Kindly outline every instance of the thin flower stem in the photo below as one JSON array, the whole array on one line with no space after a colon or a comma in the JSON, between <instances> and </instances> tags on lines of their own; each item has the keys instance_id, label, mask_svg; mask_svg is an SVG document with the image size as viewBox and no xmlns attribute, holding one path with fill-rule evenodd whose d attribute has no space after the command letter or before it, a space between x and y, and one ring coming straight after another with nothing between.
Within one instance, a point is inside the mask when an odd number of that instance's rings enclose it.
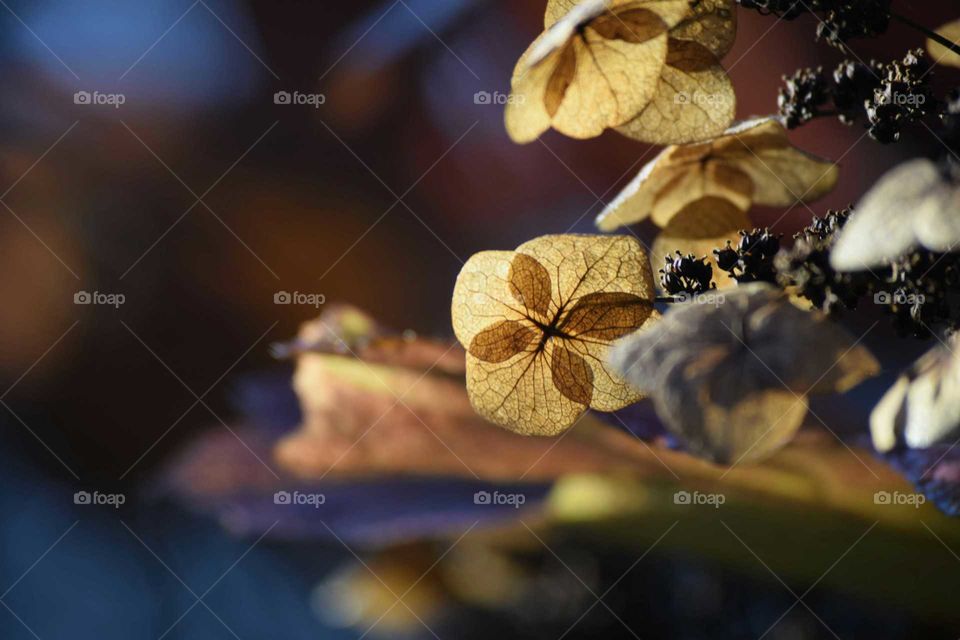
<instances>
[{"instance_id":1,"label":"thin flower stem","mask_svg":"<svg viewBox=\"0 0 960 640\"><path fill-rule=\"evenodd\" d=\"M959 45L930 29L921 25L902 15L892 12L890 17L922 33L932 40L940 44L949 49L960 56L960 45Z\"/></svg>"}]
</instances>

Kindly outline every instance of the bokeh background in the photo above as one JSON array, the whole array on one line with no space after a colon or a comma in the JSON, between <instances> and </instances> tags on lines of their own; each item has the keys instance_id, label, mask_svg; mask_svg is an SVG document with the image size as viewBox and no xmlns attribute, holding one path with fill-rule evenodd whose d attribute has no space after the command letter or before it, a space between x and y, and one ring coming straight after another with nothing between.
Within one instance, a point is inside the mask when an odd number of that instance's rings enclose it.
<instances>
[{"instance_id":1,"label":"bokeh background","mask_svg":"<svg viewBox=\"0 0 960 640\"><path fill-rule=\"evenodd\" d=\"M593 231L592 219L656 150L611 133L579 142L551 133L526 147L511 144L502 125L502 104L515 60L542 27L543 0L359 0L350 3L255 0L139 1L5 0L0 8L0 177L0 394L3 441L0 492L0 635L4 638L357 638L319 614L313 586L352 554L332 541L252 544L167 501L139 501L171 457L199 434L234 423L250 374L287 377L291 367L272 358L268 344L289 338L318 308L274 303L277 292L305 292L359 305L394 327L449 337L449 295L462 262L479 249L509 249L538 234ZM757 637L794 599L767 575L745 576L706 568L693 559L656 557L611 607L648 637ZM738 92L740 117L773 112L781 76L800 66L835 65L841 54L813 40L813 21L782 22L741 9L738 42L725 61ZM841 161L840 187L812 210L845 207L899 159L938 151L938 142L921 126L897 146L883 147L864 136L864 130L824 119L793 134L802 149ZM897 637L925 622L826 594L817 595L843 637ZM521 626L461 611L450 637L558 637L569 602L559 597ZM855 43L859 56L889 60L924 42L919 35L895 24L884 38ZM932 27L955 17L955 7L916 0L896 3L903 12ZM132 496L122 510L77 508L72 493L93 488ZM800 608L767 637L832 637ZM598 579L633 561L602 549L572 548ZM715 603L713 633L682 613L686 597ZM541 557L544 589L565 592L570 575ZM775 228L788 235L808 223L812 211L798 205ZM124 95L123 105L76 104L74 95L82 91ZM74 304L80 291L124 295L121 306ZM618 622L600 617L575 633L625 634ZM274 94L323 94L324 104L275 104ZM878 353L896 351L884 327L869 338ZM945 70L934 79L939 89L956 84L958 72ZM752 213L759 224L778 219L783 211L758 209ZM875 398L888 376L861 392ZM923 349L910 344L904 360ZM414 637L431 636L415 624ZM416 549L400 555L417 561Z\"/></svg>"}]
</instances>

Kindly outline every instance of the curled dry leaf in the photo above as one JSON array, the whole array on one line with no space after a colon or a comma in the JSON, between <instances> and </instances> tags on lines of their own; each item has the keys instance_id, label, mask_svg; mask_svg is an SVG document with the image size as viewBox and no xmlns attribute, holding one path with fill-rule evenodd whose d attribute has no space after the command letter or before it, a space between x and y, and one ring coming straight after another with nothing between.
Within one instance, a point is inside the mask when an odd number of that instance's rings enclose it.
<instances>
[{"instance_id":1,"label":"curled dry leaf","mask_svg":"<svg viewBox=\"0 0 960 640\"><path fill-rule=\"evenodd\" d=\"M902 441L910 448L923 449L939 444L954 441L960 432L960 357L956 350L960 345L960 341L955 336L946 344L938 346L919 359L887 392L871 413L870 424L874 445L878 451L885 452L892 450Z\"/></svg>"},{"instance_id":2,"label":"curled dry leaf","mask_svg":"<svg viewBox=\"0 0 960 640\"><path fill-rule=\"evenodd\" d=\"M744 212L754 203L773 206L789 206L798 200L809 201L823 196L835 186L838 176L837 166L793 147L781 122L777 118L768 117L746 121L731 128L715 139L700 143L667 147L639 173L597 218L596 223L601 230L608 231L649 218L660 227L666 227L674 216L699 201L715 202L722 199Z\"/></svg>"},{"instance_id":3,"label":"curled dry leaf","mask_svg":"<svg viewBox=\"0 0 960 640\"><path fill-rule=\"evenodd\" d=\"M935 64L939 64L960 67L960 56L938 42L928 38L926 47ZM960 19L945 24L936 30L938 34L957 44L960 44Z\"/></svg>"},{"instance_id":4,"label":"curled dry leaf","mask_svg":"<svg viewBox=\"0 0 960 640\"><path fill-rule=\"evenodd\" d=\"M757 283L726 290L714 298L715 304L686 304L672 308L662 321L619 342L611 352L611 366L639 390L652 396L659 415L674 434L683 439L692 451L717 462L729 464L765 458L792 438L806 415L806 396L811 393L841 392L876 374L880 367L871 354L823 314L803 311L791 304L784 293L766 284Z\"/></svg>"},{"instance_id":5,"label":"curled dry leaf","mask_svg":"<svg viewBox=\"0 0 960 640\"><path fill-rule=\"evenodd\" d=\"M281 468L304 480L323 478L328 481L397 474L504 482L544 482L568 473L631 470L642 475L663 469L652 454L632 436L603 424L592 415L584 416L570 433L559 441L523 437L492 425L472 408L465 384L466 356L459 344L392 332L355 308L331 304L319 319L303 324L299 336L286 349L297 361L294 383L303 414L301 429L281 439L273 453ZM587 296L576 314L570 314L567 326L583 329L588 323L601 336L607 321ZM537 282L518 275L518 286L527 294L530 305L552 305L551 291L537 291ZM632 282L631 265L624 259L623 275ZM577 388L578 378L568 381L573 393L587 393ZM485 343L485 353L496 352L496 347ZM348 330L365 325L369 333ZM596 286L588 276L583 285ZM576 352L563 357L573 361ZM568 365L563 374L576 368Z\"/></svg>"},{"instance_id":6,"label":"curled dry leaf","mask_svg":"<svg viewBox=\"0 0 960 640\"><path fill-rule=\"evenodd\" d=\"M960 206L960 183L935 162L922 158L905 162L882 176L861 200L840 233L830 257L831 265L840 271L854 271L878 267L920 246L936 252L953 251L960 241L960 218L956 214Z\"/></svg>"},{"instance_id":7,"label":"curled dry leaf","mask_svg":"<svg viewBox=\"0 0 960 640\"><path fill-rule=\"evenodd\" d=\"M638 401L641 397L603 364L610 343L638 329L656 317L652 273L646 254L634 237L618 236L557 235L536 238L511 251L488 251L472 255L458 276L453 296L452 317L456 337L467 350L467 386L472 404L482 416L513 431L528 435L554 435L569 429L588 407L609 412Z\"/></svg>"},{"instance_id":8,"label":"curled dry leaf","mask_svg":"<svg viewBox=\"0 0 960 640\"><path fill-rule=\"evenodd\" d=\"M653 141L665 138L672 142L710 136L726 127L733 118L733 89L717 59L731 47L736 26L732 0L587 0L577 3L566 0L549 0L545 15L545 30L519 59L512 78L512 95L506 106L505 119L508 132L517 143L530 143L551 127L573 138L593 138L609 128L627 125L623 132L632 137Z\"/></svg>"}]
</instances>

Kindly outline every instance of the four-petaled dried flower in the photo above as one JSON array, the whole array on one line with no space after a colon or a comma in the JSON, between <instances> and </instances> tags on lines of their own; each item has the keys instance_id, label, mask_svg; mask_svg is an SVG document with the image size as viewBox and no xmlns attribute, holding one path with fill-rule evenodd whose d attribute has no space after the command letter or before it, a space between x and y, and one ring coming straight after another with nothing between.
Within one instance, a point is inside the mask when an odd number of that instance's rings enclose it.
<instances>
[{"instance_id":1,"label":"four-petaled dried flower","mask_svg":"<svg viewBox=\"0 0 960 640\"><path fill-rule=\"evenodd\" d=\"M692 452L725 464L764 458L788 442L802 423L807 411L807 394L841 392L878 373L879 365L872 355L840 327L818 312L805 312L792 304L785 293L762 282L722 290L702 303L675 306L656 325L621 340L611 351L610 365L640 391L652 395L657 412L671 432L681 438Z\"/></svg>"},{"instance_id":2,"label":"four-petaled dried flower","mask_svg":"<svg viewBox=\"0 0 960 640\"><path fill-rule=\"evenodd\" d=\"M548 0L545 16L545 30L519 59L512 78L512 97L507 103L505 116L507 131L516 143L531 142L551 127L573 138L598 137L606 128L619 128L624 135L654 143L683 142L713 136L728 126L734 117L735 99L732 84L718 61L732 47L736 29L735 0L587 0L577 3L570 0Z\"/></svg>"},{"instance_id":3,"label":"four-petaled dried flower","mask_svg":"<svg viewBox=\"0 0 960 640\"><path fill-rule=\"evenodd\" d=\"M760 118L739 123L715 139L702 143L668 147L642 169L635 179L611 202L597 218L596 223L601 230L612 230L650 217L657 226L666 227L674 216L685 209L705 200L727 201L742 211L748 210L752 203L774 206L789 206L798 200L811 201L824 195L836 185L838 174L837 165L801 151L792 146L782 123L777 118Z\"/></svg>"},{"instance_id":4,"label":"four-petaled dried flower","mask_svg":"<svg viewBox=\"0 0 960 640\"><path fill-rule=\"evenodd\" d=\"M467 385L472 405L486 418L516 432L531 435L555 435L569 428L587 408L612 412L643 397L608 369L604 363L610 343L642 327L657 317L653 304L654 288L649 259L635 238L624 236L556 235L536 238L511 251L487 251L472 255L457 278L452 305L452 321L457 338L467 350Z\"/></svg>"}]
</instances>

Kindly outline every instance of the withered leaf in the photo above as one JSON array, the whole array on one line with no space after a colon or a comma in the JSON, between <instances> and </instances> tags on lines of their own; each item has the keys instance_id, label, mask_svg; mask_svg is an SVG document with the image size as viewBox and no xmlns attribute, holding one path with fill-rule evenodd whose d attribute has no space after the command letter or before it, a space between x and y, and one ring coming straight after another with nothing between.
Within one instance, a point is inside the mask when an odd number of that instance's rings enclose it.
<instances>
[{"instance_id":1,"label":"withered leaf","mask_svg":"<svg viewBox=\"0 0 960 640\"><path fill-rule=\"evenodd\" d=\"M888 452L901 442L910 448L928 448L941 443L953 443L960 434L960 358L956 350L960 345L960 341L954 336L947 343L937 346L918 360L887 392L871 413L870 423L874 446L878 451Z\"/></svg>"},{"instance_id":2,"label":"withered leaf","mask_svg":"<svg viewBox=\"0 0 960 640\"><path fill-rule=\"evenodd\" d=\"M838 176L837 165L793 148L781 123L777 118L760 118L738 124L711 141L695 144L666 147L656 158L646 165L628 185L601 213L595 221L599 229L608 231L652 217L654 224L665 228L673 217L690 205L705 198L724 199L745 213L753 203L772 206L788 206L799 200L809 201L823 196L835 186Z\"/></svg>"},{"instance_id":3,"label":"withered leaf","mask_svg":"<svg viewBox=\"0 0 960 640\"><path fill-rule=\"evenodd\" d=\"M853 271L877 267L919 246L938 252L954 251L960 243L960 218L956 215L960 207L960 182L949 176L933 161L921 158L902 163L884 175L864 196L841 231L830 256L831 264L836 270Z\"/></svg>"},{"instance_id":4,"label":"withered leaf","mask_svg":"<svg viewBox=\"0 0 960 640\"><path fill-rule=\"evenodd\" d=\"M610 412L640 399L638 394L606 369L604 362L610 342L646 325L654 317L652 272L644 251L633 237L562 235L541 237L521 245L515 252L482 252L470 258L457 278L452 305L452 320L457 339L467 347L467 384L471 402L482 416L511 430L528 435L554 435L568 429L588 407Z\"/></svg>"},{"instance_id":5,"label":"withered leaf","mask_svg":"<svg viewBox=\"0 0 960 640\"><path fill-rule=\"evenodd\" d=\"M730 463L763 458L790 439L802 423L808 394L843 391L878 372L880 366L869 352L823 314L803 311L791 304L784 293L768 285L755 283L721 291L712 304L684 304L671 309L662 321L617 343L611 352L610 365L640 391L652 395L660 418L694 451L717 462Z\"/></svg>"},{"instance_id":6,"label":"withered leaf","mask_svg":"<svg viewBox=\"0 0 960 640\"><path fill-rule=\"evenodd\" d=\"M458 344L393 332L356 308L330 304L320 318L304 324L297 339L283 350L296 356L294 386L301 404L302 426L275 444L274 455L279 467L300 479L338 481L348 478L406 475L475 478L491 481L551 481L565 474L623 470L656 475L664 471L656 456L670 456L670 452L652 453L632 436L603 424L589 411L561 441L524 437L493 425L473 410L465 384L466 354ZM596 393L604 384L591 353L597 338L590 337L581 342L569 340L558 342L563 349L551 350L540 362L547 362L547 373L556 368L560 384L555 393L568 403L580 405L591 393L596 401L612 401L610 396ZM510 296L510 262L530 265L540 250L522 254L511 252L502 273L481 281L500 283L509 307L517 306ZM228 441L241 451L236 455L265 476L261 491L273 495L275 478L228 433ZM576 246L591 256L619 253L620 247L593 248L569 240L558 251L572 258ZM507 350L514 348L512 328L495 319L485 318L476 336L492 325L508 337ZM641 298L635 286L630 293L611 293L611 305L630 308L633 296ZM593 326L621 335L600 315ZM637 280L630 263L625 258L623 271L630 282ZM564 299L572 298L574 307L580 295L564 287ZM214 467L206 459L194 465L198 470ZM234 473L254 478L245 468ZM191 478L190 484L195 490L200 482ZM580 309L593 309L588 301ZM461 326L475 326L461 319Z\"/></svg>"},{"instance_id":7,"label":"withered leaf","mask_svg":"<svg viewBox=\"0 0 960 640\"><path fill-rule=\"evenodd\" d=\"M624 124L637 116L656 94L661 71L668 57L668 32L692 14L690 0L588 0L578 3L549 0L545 16L545 30L520 58L513 73L511 96L506 105L505 120L510 138L519 143L531 142L551 127L573 138L594 138L606 129Z\"/></svg>"}]
</instances>

